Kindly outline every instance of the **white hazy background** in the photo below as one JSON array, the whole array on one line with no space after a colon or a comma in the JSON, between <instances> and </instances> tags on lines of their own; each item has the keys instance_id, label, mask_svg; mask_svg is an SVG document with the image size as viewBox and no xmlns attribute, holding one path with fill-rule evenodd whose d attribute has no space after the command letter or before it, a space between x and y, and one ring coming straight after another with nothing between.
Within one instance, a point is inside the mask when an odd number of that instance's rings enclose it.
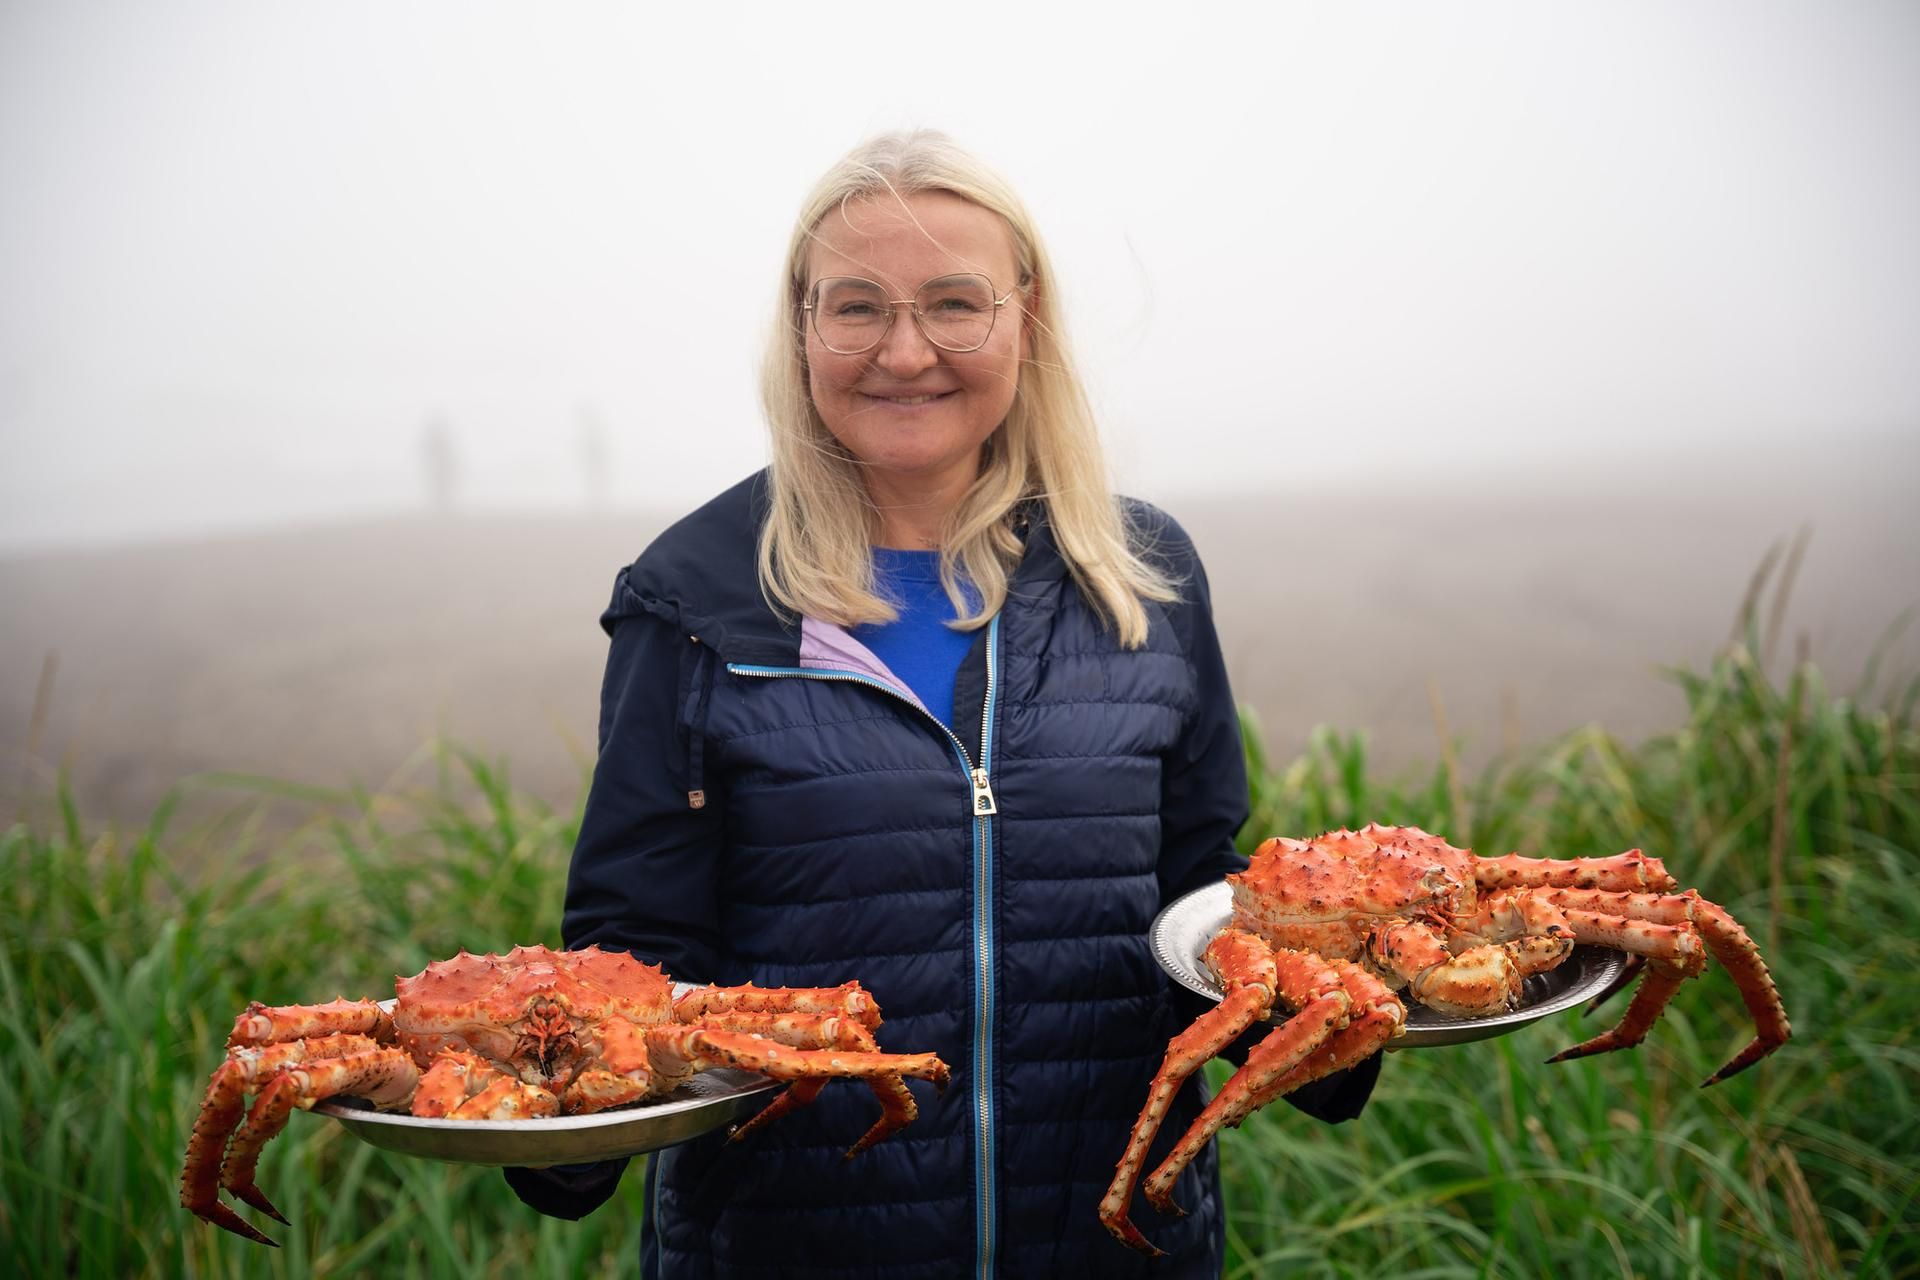
<instances>
[{"instance_id":1,"label":"white hazy background","mask_svg":"<svg viewBox=\"0 0 1920 1280\"><path fill-rule=\"evenodd\" d=\"M1203 537L1238 685L1292 745L1312 722L1415 726L1432 748L1428 687L1438 671L1482 721L1538 736L1620 704L1553 703L1544 693L1699 655L1725 627L1767 542L1816 519L1808 627L1853 662L1920 591L1910 495L1920 446L1920 7L1909 3L1490 4L1197 7L926 5L36 4L0 4L0 572L0 722L30 758L94 759L100 777L192 767L280 768L330 781L367 751L301 756L314 727L259 719L301 697L345 716L367 699L397 745L453 725L475 690L425 679L487 633L518 636L479 694L495 704L537 681L509 590L483 615L407 614L411 648L366 639L453 567L544 547L529 583L567 583L565 678L508 722L464 725L483 745L590 733L600 640L590 621L613 571L658 525L759 465L765 454L754 383L790 221L807 186L852 143L884 128L940 127L1009 174L1047 235L1120 488L1167 504ZM1337 638L1277 675L1262 645L1276 596L1435 637L1392 652ZM352 620L350 636L299 621L307 666L275 649L279 591ZM590 556L526 520L598 518ZM1564 628L1511 654L1488 646L1546 617ZM1312 562L1355 590L1313 592L1286 575ZM1678 601L1709 620L1660 631ZM1469 532L1437 543L1422 528L1465 521ZM384 583L378 611L351 586ZM1314 701L1339 682L1368 696Z\"/></svg>"},{"instance_id":2,"label":"white hazy background","mask_svg":"<svg viewBox=\"0 0 1920 1280\"><path fill-rule=\"evenodd\" d=\"M1324 485L1411 467L1446 471L1677 446L1782 452L1815 435L1910 433L1920 420L1920 6L1848 3L1257 6L1176 17L1102 6L794 7L155 4L5 6L0 25L0 549L99 542L417 506L423 423L443 414L469 505L526 506L580 502L582 420L604 423L610 499L674 508L718 490L764 454L753 378L790 220L807 185L855 140L888 127L940 126L1011 175L1058 254L1070 315L1124 485L1165 493Z\"/></svg>"}]
</instances>

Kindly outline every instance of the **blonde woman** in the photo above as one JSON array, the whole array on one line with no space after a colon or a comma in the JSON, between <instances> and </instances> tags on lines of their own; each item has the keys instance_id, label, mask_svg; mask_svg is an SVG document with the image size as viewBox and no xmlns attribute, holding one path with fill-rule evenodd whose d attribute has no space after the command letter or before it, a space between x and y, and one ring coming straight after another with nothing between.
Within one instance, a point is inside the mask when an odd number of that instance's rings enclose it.
<instances>
[{"instance_id":1,"label":"blonde woman","mask_svg":"<svg viewBox=\"0 0 1920 1280\"><path fill-rule=\"evenodd\" d=\"M954 1070L943 1095L914 1082L918 1119L851 1161L841 1153L872 1118L872 1094L840 1086L735 1144L716 1134L652 1158L641 1268L647 1277L1127 1276L1148 1274L1149 1260L1108 1236L1095 1211L1168 1040L1191 1020L1150 955L1145 933L1165 902L1245 865L1232 846L1249 801L1240 738L1201 567L1185 534L1162 513L1111 495L1095 429L1062 335L1053 271L1029 216L1006 183L938 133L875 138L829 170L804 205L788 250L782 306L762 377L772 464L667 530L618 580L602 622L611 637L596 771L567 885L565 942L630 950L687 980L813 988L859 979L886 1012L881 1047L937 1052ZM1190 1216L1155 1227L1157 1276L1218 1276L1225 1238L1212 1151L1184 1174L1176 1194ZM548 1213L577 1217L610 1195L619 1165L509 1174L523 1198ZM1324 1117L1357 1115L1373 1073L1357 1069L1316 1096ZM1176 1099L1165 1132L1179 1134L1203 1101L1195 1088Z\"/></svg>"}]
</instances>

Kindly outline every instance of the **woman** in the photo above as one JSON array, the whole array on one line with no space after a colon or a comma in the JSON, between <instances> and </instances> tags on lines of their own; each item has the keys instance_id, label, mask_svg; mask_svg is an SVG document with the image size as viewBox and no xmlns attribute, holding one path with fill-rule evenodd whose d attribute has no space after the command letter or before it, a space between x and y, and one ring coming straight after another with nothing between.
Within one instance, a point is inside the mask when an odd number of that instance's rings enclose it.
<instances>
[{"instance_id":1,"label":"woman","mask_svg":"<svg viewBox=\"0 0 1920 1280\"><path fill-rule=\"evenodd\" d=\"M1120 1276L1146 1273L1148 1261L1106 1235L1095 1211L1168 1040L1192 1018L1151 958L1145 933L1162 904L1244 865L1232 847L1248 802L1240 737L1199 562L1181 529L1152 508L1111 498L1093 424L1061 336L1052 271L1028 216L1006 184L939 134L876 138L827 173L799 216L762 389L773 436L771 465L666 531L619 579L603 622L612 639L600 728L601 752L568 882L565 942L624 948L692 981L814 987L858 978L885 1011L882 1048L939 1052L955 1073L942 1097L915 1083L920 1119L852 1161L841 1153L871 1119L872 1095L843 1085L737 1144L716 1135L657 1154L650 1167L643 1273L657 1276ZM1218 1276L1224 1243L1217 1172L1211 1150L1180 1181L1184 1220L1151 1224L1166 1257L1151 1274ZM611 1193L618 1165L510 1177L536 1208L575 1217ZM1356 1115L1372 1076L1358 1070L1320 1095L1328 1116ZM1164 1131L1180 1134L1202 1102L1197 1086L1178 1099Z\"/></svg>"}]
</instances>

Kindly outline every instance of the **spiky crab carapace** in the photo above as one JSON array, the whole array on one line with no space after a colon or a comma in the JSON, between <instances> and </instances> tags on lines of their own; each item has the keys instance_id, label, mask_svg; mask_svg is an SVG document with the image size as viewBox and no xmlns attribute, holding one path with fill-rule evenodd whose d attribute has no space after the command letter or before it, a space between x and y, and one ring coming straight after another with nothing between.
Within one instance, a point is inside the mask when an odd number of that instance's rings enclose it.
<instances>
[{"instance_id":1,"label":"spiky crab carapace","mask_svg":"<svg viewBox=\"0 0 1920 1280\"><path fill-rule=\"evenodd\" d=\"M674 998L672 981L657 967L597 946L567 953L525 945L502 955L460 954L398 981L391 1015L375 1001L338 999L321 1005L272 1007L255 1002L235 1020L225 1061L214 1072L186 1152L180 1203L200 1217L260 1243L274 1244L219 1199L220 1189L285 1224L253 1180L261 1149L286 1123L290 1113L337 1095L361 1096L383 1110L407 1109L419 1117L501 1120L594 1112L665 1095L696 1073L718 1067L742 1068L791 1082L790 1088L734 1133L736 1138L813 1099L832 1077L861 1078L879 1097L883 1115L847 1152L851 1156L913 1120L918 1111L903 1076L945 1084L949 1069L936 1055L878 1053L873 1033L882 1021L875 1001L856 981L832 989L698 988Z\"/></svg>"},{"instance_id":2,"label":"spiky crab carapace","mask_svg":"<svg viewBox=\"0 0 1920 1280\"><path fill-rule=\"evenodd\" d=\"M1418 829L1375 826L1302 840L1275 837L1259 845L1246 872L1231 876L1233 917L1205 949L1204 960L1226 992L1223 1000L1171 1043L1100 1207L1101 1221L1121 1241L1152 1254L1158 1252L1128 1219L1128 1207L1147 1154L1171 1100L1188 1076L1279 1005L1293 1014L1260 1041L1144 1184L1148 1202L1169 1212L1174 1181L1216 1132L1312 1080L1362 1061L1404 1031L1404 996L1441 1012L1468 1017L1499 1013L1519 1000L1522 979L1557 966L1579 942L1624 950L1644 975L1619 1026L1556 1055L1552 1062L1634 1046L1644 1038L1681 983L1703 971L1709 953L1729 971L1757 1025L1754 1039L1704 1083L1713 1084L1753 1064L1789 1039L1788 1017L1756 946L1731 914L1689 889L1681 893L1661 862L1636 850L1600 859L1482 858Z\"/></svg>"}]
</instances>

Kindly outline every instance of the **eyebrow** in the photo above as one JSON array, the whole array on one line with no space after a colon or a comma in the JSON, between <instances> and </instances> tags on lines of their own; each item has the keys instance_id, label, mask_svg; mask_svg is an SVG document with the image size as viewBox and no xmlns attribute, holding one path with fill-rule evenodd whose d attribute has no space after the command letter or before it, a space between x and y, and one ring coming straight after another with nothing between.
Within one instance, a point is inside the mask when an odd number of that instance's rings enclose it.
<instances>
[{"instance_id":1,"label":"eyebrow","mask_svg":"<svg viewBox=\"0 0 1920 1280\"><path fill-rule=\"evenodd\" d=\"M946 272L929 277L907 293L911 294L929 285L962 277L973 276L986 280L990 288L997 288L990 275L983 271L973 270L959 270ZM868 285L884 293L892 292L888 285L864 276L829 273L815 278L806 285L809 290L828 280L848 281Z\"/></svg>"}]
</instances>

